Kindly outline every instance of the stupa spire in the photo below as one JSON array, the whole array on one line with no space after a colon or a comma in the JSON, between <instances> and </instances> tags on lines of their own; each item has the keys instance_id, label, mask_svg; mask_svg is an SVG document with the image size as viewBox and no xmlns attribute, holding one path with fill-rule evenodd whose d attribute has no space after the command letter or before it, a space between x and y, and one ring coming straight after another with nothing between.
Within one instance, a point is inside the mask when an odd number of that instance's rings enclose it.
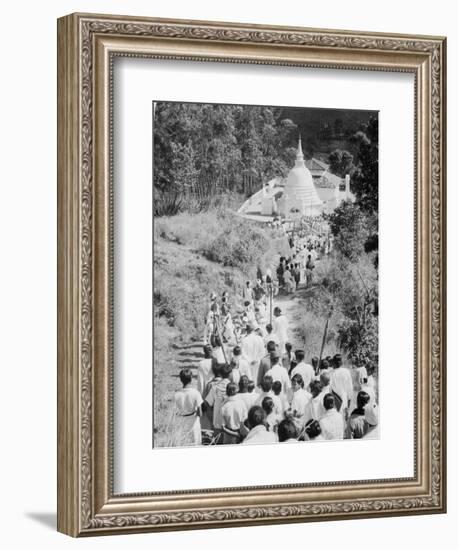
<instances>
[{"instance_id":1,"label":"stupa spire","mask_svg":"<svg viewBox=\"0 0 458 550\"><path fill-rule=\"evenodd\" d=\"M304 157L302 149L301 138L301 136L299 135L297 151L296 156L296 164L295 162L296 167L303 166L304 164Z\"/></svg>"}]
</instances>

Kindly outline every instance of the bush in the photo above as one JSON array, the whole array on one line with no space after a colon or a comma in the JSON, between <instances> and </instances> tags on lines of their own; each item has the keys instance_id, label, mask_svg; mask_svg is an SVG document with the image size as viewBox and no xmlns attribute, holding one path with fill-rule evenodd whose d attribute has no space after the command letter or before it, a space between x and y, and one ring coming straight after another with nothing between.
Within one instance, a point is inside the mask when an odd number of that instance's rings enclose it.
<instances>
[{"instance_id":1,"label":"bush","mask_svg":"<svg viewBox=\"0 0 458 550\"><path fill-rule=\"evenodd\" d=\"M369 374L377 372L378 368L378 325L376 316L368 315L364 324L355 320L345 320L339 327L338 331L340 344L342 348L347 354L352 363L358 367L366 367Z\"/></svg>"},{"instance_id":2,"label":"bush","mask_svg":"<svg viewBox=\"0 0 458 550\"><path fill-rule=\"evenodd\" d=\"M183 201L180 197L178 193L166 193L159 191L155 191L153 199L153 211L155 217L169 216L173 216L177 214L182 210L183 206Z\"/></svg>"},{"instance_id":3,"label":"bush","mask_svg":"<svg viewBox=\"0 0 458 550\"><path fill-rule=\"evenodd\" d=\"M157 236L167 240L191 247L197 250L202 250L206 242L221 231L221 225L217 211L195 214L187 212L183 212L175 216L169 217L165 217L155 220L154 227L155 238Z\"/></svg>"},{"instance_id":4,"label":"bush","mask_svg":"<svg viewBox=\"0 0 458 550\"><path fill-rule=\"evenodd\" d=\"M377 325L378 303L378 290L377 272L373 264L372 255L363 254L356 264L346 260L342 256L325 258L316 264L314 290L306 295L304 303L304 310L299 323L298 333L312 355L320 351L326 320L332 306L332 311L323 355L344 351L347 357L353 364L377 368L378 362L378 340Z\"/></svg>"},{"instance_id":5,"label":"bush","mask_svg":"<svg viewBox=\"0 0 458 550\"><path fill-rule=\"evenodd\" d=\"M337 249L344 257L353 262L357 262L364 252L364 246L369 236L368 221L358 205L352 203L348 201L335 209L333 213L329 215L329 223L333 234L335 238L335 245Z\"/></svg>"},{"instance_id":6,"label":"bush","mask_svg":"<svg viewBox=\"0 0 458 550\"><path fill-rule=\"evenodd\" d=\"M241 224L238 220L234 220L220 235L213 240L210 240L203 251L206 257L211 260L227 266L239 267L245 271L249 271L251 267L261 266L259 264L264 263L264 256L269 253L270 246L270 242L266 235L260 230L249 224Z\"/></svg>"}]
</instances>

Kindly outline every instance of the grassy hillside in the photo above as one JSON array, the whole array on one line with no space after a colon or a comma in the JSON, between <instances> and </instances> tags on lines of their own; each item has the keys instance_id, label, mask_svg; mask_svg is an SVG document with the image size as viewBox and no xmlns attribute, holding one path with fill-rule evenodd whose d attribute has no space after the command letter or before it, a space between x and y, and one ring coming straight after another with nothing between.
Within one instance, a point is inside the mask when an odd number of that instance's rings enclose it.
<instances>
[{"instance_id":1,"label":"grassy hillside","mask_svg":"<svg viewBox=\"0 0 458 550\"><path fill-rule=\"evenodd\" d=\"M246 280L255 280L258 267L263 270L272 265L279 254L285 252L288 246L285 238L272 238L271 232L222 209L197 214L183 213L170 217L163 217L156 220L154 230L154 313L156 318L165 317L169 325L178 329L182 342L201 338L204 327L204 321L210 293L228 291L232 305L237 307L240 294Z\"/></svg>"}]
</instances>

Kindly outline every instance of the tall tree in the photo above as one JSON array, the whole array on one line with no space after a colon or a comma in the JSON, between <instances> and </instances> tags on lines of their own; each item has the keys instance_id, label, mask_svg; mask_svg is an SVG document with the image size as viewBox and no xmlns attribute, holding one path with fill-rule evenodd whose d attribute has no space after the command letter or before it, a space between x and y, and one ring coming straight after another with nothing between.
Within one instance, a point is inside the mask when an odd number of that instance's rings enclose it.
<instances>
[{"instance_id":1,"label":"tall tree","mask_svg":"<svg viewBox=\"0 0 458 550\"><path fill-rule=\"evenodd\" d=\"M154 185L162 191L174 191L188 187L201 178L235 188L241 184L244 170L257 175L260 183L280 174L285 174L291 163L291 145L294 138L296 126L291 120L283 117L281 108L212 104L189 104L160 102L155 104L154 125Z\"/></svg>"},{"instance_id":2,"label":"tall tree","mask_svg":"<svg viewBox=\"0 0 458 550\"><path fill-rule=\"evenodd\" d=\"M342 178L348 174L352 174L355 168L353 161L353 156L349 151L337 149L330 153L328 159L330 172Z\"/></svg>"},{"instance_id":3,"label":"tall tree","mask_svg":"<svg viewBox=\"0 0 458 550\"><path fill-rule=\"evenodd\" d=\"M359 145L357 157L357 167L352 177L352 189L362 210L370 214L377 214L378 210L378 118L373 116L363 130L355 134L354 139Z\"/></svg>"},{"instance_id":4,"label":"tall tree","mask_svg":"<svg viewBox=\"0 0 458 550\"><path fill-rule=\"evenodd\" d=\"M329 222L331 230L335 238L335 244L340 253L352 262L356 262L365 251L365 244L369 235L366 217L358 205L348 201L346 201L336 208L333 213L329 215Z\"/></svg>"}]
</instances>

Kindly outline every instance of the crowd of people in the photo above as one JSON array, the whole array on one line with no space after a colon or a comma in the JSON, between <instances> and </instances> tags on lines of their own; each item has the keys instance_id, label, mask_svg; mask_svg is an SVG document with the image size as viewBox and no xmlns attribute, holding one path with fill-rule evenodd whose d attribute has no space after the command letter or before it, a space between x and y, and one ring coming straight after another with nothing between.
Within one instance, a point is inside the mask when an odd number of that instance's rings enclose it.
<instances>
[{"instance_id":1,"label":"crowd of people","mask_svg":"<svg viewBox=\"0 0 458 550\"><path fill-rule=\"evenodd\" d=\"M365 368L346 368L340 354L325 358L307 357L303 349L294 349L290 343L288 319L279 306L273 307L273 299L282 288L286 292L294 292L300 282L309 284L313 277L314 263L325 250L326 244L321 238L309 238L305 240L295 239L289 258L280 258L275 279L269 271L258 279L253 286L249 280L242 292L243 310L233 317L230 299L226 292L221 297L211 294L205 326L203 351L205 356L199 363L195 388L191 369L185 368L180 373L182 388L175 393L176 422L180 424L189 445L214 444L251 444L267 442L290 442L369 437L378 423L378 409L373 375Z\"/></svg>"}]
</instances>

